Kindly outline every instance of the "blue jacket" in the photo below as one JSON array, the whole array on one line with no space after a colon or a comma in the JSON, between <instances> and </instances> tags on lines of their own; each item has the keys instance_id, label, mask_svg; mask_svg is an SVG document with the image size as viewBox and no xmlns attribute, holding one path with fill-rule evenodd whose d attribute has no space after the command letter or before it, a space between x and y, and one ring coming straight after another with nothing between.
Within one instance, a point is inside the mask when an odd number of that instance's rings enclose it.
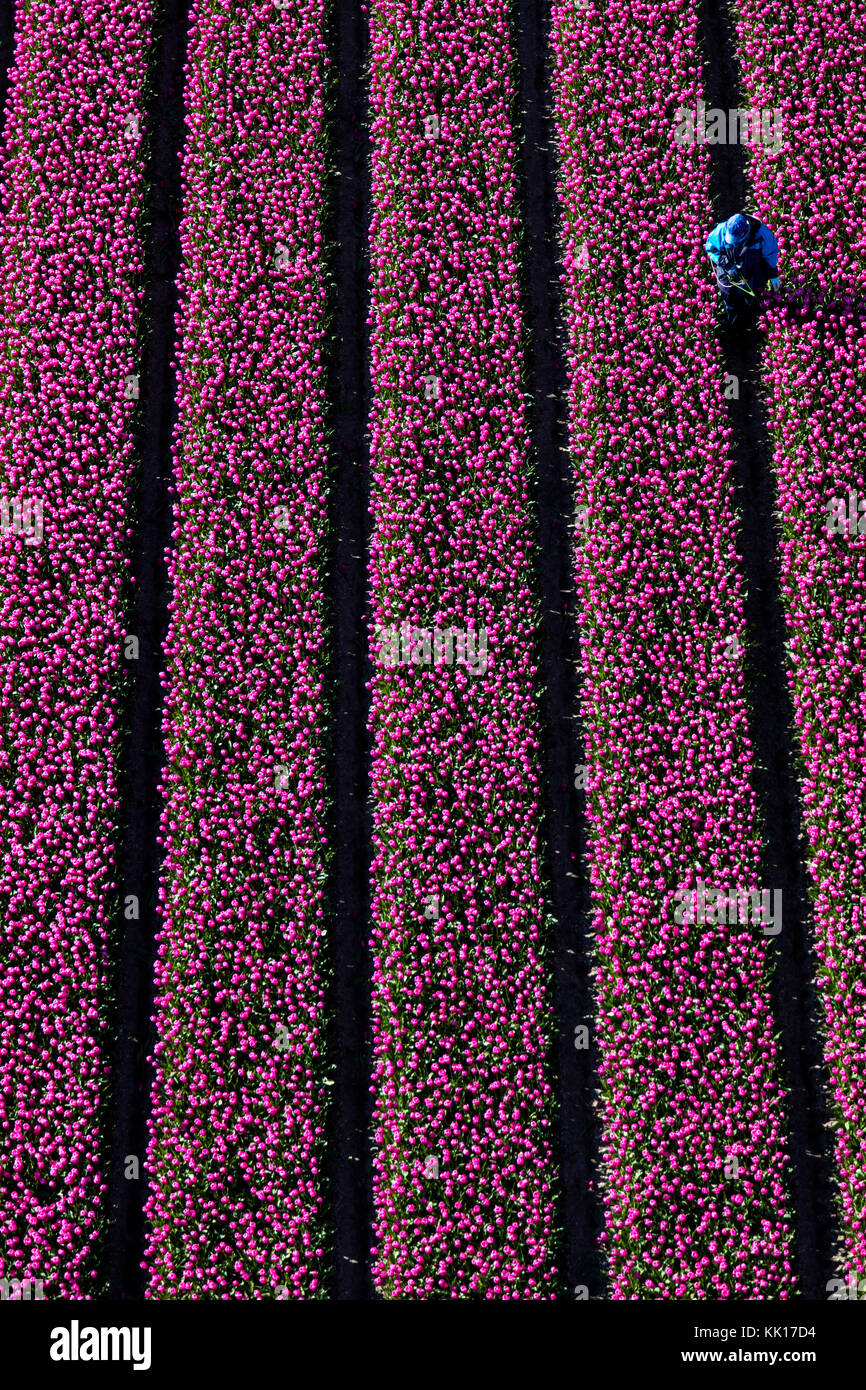
<instances>
[{"instance_id":1,"label":"blue jacket","mask_svg":"<svg viewBox=\"0 0 866 1390\"><path fill-rule=\"evenodd\" d=\"M753 289L762 289L769 279L777 277L778 245L772 231L757 218L746 214L750 227L746 240L737 251L737 262L743 277ZM724 239L726 222L721 222L713 228L705 242L705 250L715 266L722 249L727 249Z\"/></svg>"}]
</instances>

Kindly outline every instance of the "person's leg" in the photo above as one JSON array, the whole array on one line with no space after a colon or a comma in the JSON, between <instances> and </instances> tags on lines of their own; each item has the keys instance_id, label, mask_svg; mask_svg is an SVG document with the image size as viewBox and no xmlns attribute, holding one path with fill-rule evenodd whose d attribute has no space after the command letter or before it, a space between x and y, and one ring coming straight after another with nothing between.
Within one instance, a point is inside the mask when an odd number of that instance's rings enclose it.
<instances>
[{"instance_id":1,"label":"person's leg","mask_svg":"<svg viewBox=\"0 0 866 1390\"><path fill-rule=\"evenodd\" d=\"M738 333L754 321L755 314L756 298L733 287L729 287L720 291L723 300L726 326L736 327Z\"/></svg>"},{"instance_id":2,"label":"person's leg","mask_svg":"<svg viewBox=\"0 0 866 1390\"><path fill-rule=\"evenodd\" d=\"M722 303L722 308L726 319L729 317L729 301L731 292L729 288L719 285L718 288L719 295Z\"/></svg>"},{"instance_id":3,"label":"person's leg","mask_svg":"<svg viewBox=\"0 0 866 1390\"><path fill-rule=\"evenodd\" d=\"M753 287L755 291L752 295L743 295L743 311L740 318L745 326L752 326L756 323L760 301L760 297L762 286L758 283Z\"/></svg>"}]
</instances>

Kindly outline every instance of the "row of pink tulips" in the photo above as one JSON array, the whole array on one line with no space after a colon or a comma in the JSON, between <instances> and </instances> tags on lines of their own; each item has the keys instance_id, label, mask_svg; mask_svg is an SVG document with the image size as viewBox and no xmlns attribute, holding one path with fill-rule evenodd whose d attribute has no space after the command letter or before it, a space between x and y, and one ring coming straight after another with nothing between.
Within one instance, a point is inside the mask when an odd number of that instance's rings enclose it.
<instances>
[{"instance_id":1,"label":"row of pink tulips","mask_svg":"<svg viewBox=\"0 0 866 1390\"><path fill-rule=\"evenodd\" d=\"M530 591L527 436L522 395L515 208L515 147L509 120L514 91L508 6L501 0L377 0L371 7L372 199L371 248L372 466L371 635L374 832L373 952L375 1284L385 1298L464 1299L541 1299L553 1297L554 1170L547 1066L552 1007L544 957L545 913L540 879L537 682L533 650L536 610Z\"/></svg>"},{"instance_id":2,"label":"row of pink tulips","mask_svg":"<svg viewBox=\"0 0 866 1390\"><path fill-rule=\"evenodd\" d=\"M111 919L119 904L115 849L119 805L117 767L124 685L122 594L127 573L128 501L133 465L130 419L133 411L141 246L138 231L143 192L142 86L150 44L151 6L126 0L35 1L15 7L16 43L0 173L0 490L4 505L0 560L0 1088L0 1277L42 1279L45 1297L91 1298L97 1289L97 1264L106 1186L100 1126L108 1078Z\"/></svg>"},{"instance_id":3,"label":"row of pink tulips","mask_svg":"<svg viewBox=\"0 0 866 1390\"><path fill-rule=\"evenodd\" d=\"M744 696L743 583L737 558L730 430L726 422L722 363L714 335L714 290L703 266L703 240L711 223L706 149L685 147L673 138L677 106L694 106L701 92L698 7L686 0L612 7L598 0L554 0L553 16L554 87L569 345L571 444L578 515L575 562L583 647L583 691L602 1099L604 1243L614 1299L786 1299L792 1292L783 1097L767 990L771 921L749 922L711 900L701 913L698 880L724 893L769 887L760 883L760 830L751 783L754 762Z\"/></svg>"},{"instance_id":4,"label":"row of pink tulips","mask_svg":"<svg viewBox=\"0 0 866 1390\"><path fill-rule=\"evenodd\" d=\"M737 0L735 8L743 82L750 103L782 111L784 144L777 155L758 147L749 162L757 213L778 227L785 289L807 291L803 308L768 305L763 317L766 340L763 368L778 498L782 595L788 627L789 683L794 706L823 1014L840 1210L843 1274L866 1275L866 912L861 888L866 858L866 689L863 678L866 629L866 284L863 237L866 186L862 86L866 46L866 17L858 7L835 8L819 0L792 0L781 15L749 0Z\"/></svg>"},{"instance_id":5,"label":"row of pink tulips","mask_svg":"<svg viewBox=\"0 0 866 1390\"><path fill-rule=\"evenodd\" d=\"M187 143L184 154L178 365L178 420L174 444L175 511L171 560L171 622L166 644L161 909L156 978L156 1070L148 1161L148 1298L321 1298L328 1259L323 1154L328 1072L324 1031L326 972L323 716L326 639L323 621L322 554L326 528L325 347L326 315L322 221L325 173L323 98L328 67L323 0L295 0L283 10L264 0L239 8L200 0L192 14L186 74Z\"/></svg>"}]
</instances>

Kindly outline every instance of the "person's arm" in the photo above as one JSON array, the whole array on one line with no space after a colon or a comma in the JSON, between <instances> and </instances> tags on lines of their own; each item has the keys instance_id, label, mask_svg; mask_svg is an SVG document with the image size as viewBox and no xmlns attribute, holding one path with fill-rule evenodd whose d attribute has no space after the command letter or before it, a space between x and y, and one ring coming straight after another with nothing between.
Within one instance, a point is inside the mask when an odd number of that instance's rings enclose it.
<instances>
[{"instance_id":1,"label":"person's arm","mask_svg":"<svg viewBox=\"0 0 866 1390\"><path fill-rule=\"evenodd\" d=\"M777 264L778 260L779 248L773 232L766 226L762 224L759 235L759 243L768 274L774 289L778 287L778 268Z\"/></svg>"},{"instance_id":2,"label":"person's arm","mask_svg":"<svg viewBox=\"0 0 866 1390\"><path fill-rule=\"evenodd\" d=\"M705 243L705 252L709 257L713 264L715 264L721 250L721 237L725 223L719 223L713 229L708 236Z\"/></svg>"}]
</instances>

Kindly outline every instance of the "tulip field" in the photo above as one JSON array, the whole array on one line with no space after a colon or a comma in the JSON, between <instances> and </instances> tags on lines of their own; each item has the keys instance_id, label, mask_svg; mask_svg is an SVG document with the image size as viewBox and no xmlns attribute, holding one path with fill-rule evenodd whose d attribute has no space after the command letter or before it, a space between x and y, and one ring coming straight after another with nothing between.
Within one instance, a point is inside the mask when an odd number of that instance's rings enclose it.
<instances>
[{"instance_id":1,"label":"tulip field","mask_svg":"<svg viewBox=\"0 0 866 1390\"><path fill-rule=\"evenodd\" d=\"M791 1302L848 1297L866 1275L866 373L866 124L861 97L866 16L809 0L629 0L188 0L13 0L0 71L0 1296L93 1302L462 1300ZM727 325L704 243L713 226L742 209L763 220L779 241L778 285L734 331ZM678 111L700 112L720 90L731 109L774 113L774 139L751 135L677 137ZM539 239L554 271L535 274Z\"/></svg>"}]
</instances>

